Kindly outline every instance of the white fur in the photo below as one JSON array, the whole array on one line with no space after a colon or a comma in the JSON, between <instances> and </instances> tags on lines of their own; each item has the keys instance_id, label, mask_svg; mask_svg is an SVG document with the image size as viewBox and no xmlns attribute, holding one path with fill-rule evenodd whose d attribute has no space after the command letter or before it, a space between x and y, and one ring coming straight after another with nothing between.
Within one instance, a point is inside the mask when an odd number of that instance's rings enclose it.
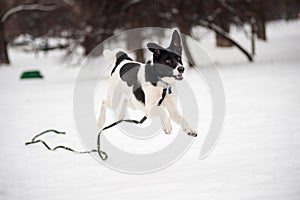
<instances>
[{"instance_id":1,"label":"white fur","mask_svg":"<svg viewBox=\"0 0 300 200\"><path fill-rule=\"evenodd\" d=\"M124 51L120 49L116 49L112 51L107 49L106 48L103 52L103 53L105 60L111 63L115 63L116 59L116 54L120 51Z\"/></svg>"}]
</instances>

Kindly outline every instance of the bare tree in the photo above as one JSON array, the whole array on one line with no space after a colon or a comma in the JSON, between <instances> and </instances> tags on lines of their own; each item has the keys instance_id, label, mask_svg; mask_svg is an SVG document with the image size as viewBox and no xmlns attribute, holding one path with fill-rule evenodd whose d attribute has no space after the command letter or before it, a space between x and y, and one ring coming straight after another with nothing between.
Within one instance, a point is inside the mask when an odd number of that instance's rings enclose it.
<instances>
[{"instance_id":1,"label":"bare tree","mask_svg":"<svg viewBox=\"0 0 300 200\"><path fill-rule=\"evenodd\" d=\"M8 4L7 6L7 1L0 1L0 51L0 64L10 64L10 61L8 55L7 48L8 42L5 37L4 26L5 28L5 23L9 17L22 11L31 11L35 10L40 11L51 11L59 8L62 5L57 4L45 5L36 3L34 4L28 4L16 5L9 8Z\"/></svg>"},{"instance_id":2,"label":"bare tree","mask_svg":"<svg viewBox=\"0 0 300 200\"><path fill-rule=\"evenodd\" d=\"M266 41L267 40L266 33L266 26L265 13L265 9L264 5L265 1L257 0L253 0L254 7L255 13L256 22L257 30L257 37L262 40Z\"/></svg>"},{"instance_id":3,"label":"bare tree","mask_svg":"<svg viewBox=\"0 0 300 200\"><path fill-rule=\"evenodd\" d=\"M3 64L10 64L10 62L8 57L7 48L7 44L8 44L6 40L5 41L4 32L4 26L2 20L0 22L0 65ZM5 1L0 1L0 16L1 20L3 15L4 15L6 7Z\"/></svg>"},{"instance_id":4,"label":"bare tree","mask_svg":"<svg viewBox=\"0 0 300 200\"><path fill-rule=\"evenodd\" d=\"M1 22L4 23L7 19L10 16L18 12L23 11L29 10L30 11L34 10L43 11L51 11L56 9L60 6L56 5L50 5L32 4L26 4L24 5L19 5L15 7L11 8L2 15L4 16L1 16Z\"/></svg>"}]
</instances>

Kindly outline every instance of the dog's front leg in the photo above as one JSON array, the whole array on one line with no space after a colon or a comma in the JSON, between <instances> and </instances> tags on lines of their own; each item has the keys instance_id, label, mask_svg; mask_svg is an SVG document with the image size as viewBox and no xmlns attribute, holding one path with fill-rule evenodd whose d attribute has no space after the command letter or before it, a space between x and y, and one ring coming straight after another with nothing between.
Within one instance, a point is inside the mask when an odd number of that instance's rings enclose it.
<instances>
[{"instance_id":1,"label":"dog's front leg","mask_svg":"<svg viewBox=\"0 0 300 200\"><path fill-rule=\"evenodd\" d=\"M151 116L159 116L160 118L161 123L164 131L166 134L171 134L172 130L172 127L170 119L166 109L164 107L160 106L154 106L151 111Z\"/></svg>"},{"instance_id":2,"label":"dog's front leg","mask_svg":"<svg viewBox=\"0 0 300 200\"><path fill-rule=\"evenodd\" d=\"M181 126L184 132L188 135L195 137L197 137L197 132L191 129L191 128L187 122L184 118L179 111L177 107L177 100L174 94L170 94L163 103L163 105L167 110L169 113L172 120L176 123Z\"/></svg>"},{"instance_id":3,"label":"dog's front leg","mask_svg":"<svg viewBox=\"0 0 300 200\"><path fill-rule=\"evenodd\" d=\"M170 119L166 109L165 108L161 106L156 106L156 105L151 108L147 109L147 117L151 118L155 116L159 116L163 129L166 134L171 134L172 130L172 127Z\"/></svg>"},{"instance_id":4,"label":"dog's front leg","mask_svg":"<svg viewBox=\"0 0 300 200\"><path fill-rule=\"evenodd\" d=\"M128 106L128 101L126 98L123 102L121 110L119 114L119 120L121 120L125 119Z\"/></svg>"}]
</instances>

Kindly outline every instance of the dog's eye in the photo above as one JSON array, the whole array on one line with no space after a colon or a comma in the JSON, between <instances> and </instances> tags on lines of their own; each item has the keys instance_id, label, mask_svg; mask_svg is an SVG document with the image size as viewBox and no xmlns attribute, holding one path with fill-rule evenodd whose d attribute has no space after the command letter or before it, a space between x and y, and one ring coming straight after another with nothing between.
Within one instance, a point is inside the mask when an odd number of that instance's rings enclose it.
<instances>
[{"instance_id":1,"label":"dog's eye","mask_svg":"<svg viewBox=\"0 0 300 200\"><path fill-rule=\"evenodd\" d=\"M166 59L165 62L167 64L171 64L171 60L170 59Z\"/></svg>"},{"instance_id":2,"label":"dog's eye","mask_svg":"<svg viewBox=\"0 0 300 200\"><path fill-rule=\"evenodd\" d=\"M177 57L177 61L180 62L181 62L181 57Z\"/></svg>"}]
</instances>

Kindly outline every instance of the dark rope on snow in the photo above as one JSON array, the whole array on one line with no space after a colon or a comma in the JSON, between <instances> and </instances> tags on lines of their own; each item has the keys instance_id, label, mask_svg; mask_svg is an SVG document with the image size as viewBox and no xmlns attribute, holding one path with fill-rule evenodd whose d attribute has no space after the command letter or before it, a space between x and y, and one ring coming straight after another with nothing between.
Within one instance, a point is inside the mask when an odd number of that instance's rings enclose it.
<instances>
[{"instance_id":1,"label":"dark rope on snow","mask_svg":"<svg viewBox=\"0 0 300 200\"><path fill-rule=\"evenodd\" d=\"M101 150L100 141L101 135L104 130L108 129L117 125L121 123L122 122L126 122L138 124L142 124L147 118L145 115L140 121L127 119L123 120L120 120L109 125L105 127L98 133L97 142L97 149L93 149L88 151L81 151L75 150L69 147L61 145L51 148L45 141L41 139L36 139L39 137L47 133L52 132L56 133L57 134L67 134L64 132L62 132L52 129L47 130L40 133L33 137L31 141L30 142L26 142L25 145L29 145L38 143L42 143L48 150L53 151L57 150L58 149L62 149L76 153L80 154L84 154L89 153L98 152L98 154L102 160L106 160L108 157L107 153Z\"/></svg>"},{"instance_id":2,"label":"dark rope on snow","mask_svg":"<svg viewBox=\"0 0 300 200\"><path fill-rule=\"evenodd\" d=\"M44 131L38 134L34 137L33 138L30 142L26 142L25 145L35 144L38 143L42 143L48 150L53 151L57 150L58 149L64 149L72 152L81 154L88 153L97 152L96 150L86 151L78 151L73 149L66 146L60 145L53 148L50 147L44 140L38 139L37 138L49 132L53 132L57 134L67 134L64 132L60 132L56 130L52 129L50 129L45 131Z\"/></svg>"},{"instance_id":3,"label":"dark rope on snow","mask_svg":"<svg viewBox=\"0 0 300 200\"><path fill-rule=\"evenodd\" d=\"M98 133L97 142L97 150L95 150L99 153L98 154L102 160L106 160L108 157L107 153L103 151L101 151L100 144L100 138L102 137L100 137L103 131L110 128L115 126L121 123L122 122L126 122L138 124L142 124L147 118L145 115L140 121L127 119L123 120L120 120L115 122L110 125L105 127Z\"/></svg>"},{"instance_id":4,"label":"dark rope on snow","mask_svg":"<svg viewBox=\"0 0 300 200\"><path fill-rule=\"evenodd\" d=\"M98 152L99 157L103 160L106 160L108 157L107 153L101 150L100 141L102 132L107 129L111 128L123 122L133 123L138 124L142 124L147 118L145 115L140 121L128 119L120 120L113 123L107 126L100 130L97 137L97 149L93 149L88 151L81 151L75 150L69 147L61 145L51 148L45 141L41 139L36 139L39 137L47 133L52 132L56 133L57 134L66 134L65 132L61 132L54 129L50 129L42 132L33 137L31 141L30 142L26 142L25 145L29 145L33 144L42 143L48 150L53 151L57 150L58 149L62 149L76 153L81 154L85 154L89 153ZM167 88L164 88L163 90L162 97L159 101L157 105L158 106L160 106L166 96Z\"/></svg>"}]
</instances>

